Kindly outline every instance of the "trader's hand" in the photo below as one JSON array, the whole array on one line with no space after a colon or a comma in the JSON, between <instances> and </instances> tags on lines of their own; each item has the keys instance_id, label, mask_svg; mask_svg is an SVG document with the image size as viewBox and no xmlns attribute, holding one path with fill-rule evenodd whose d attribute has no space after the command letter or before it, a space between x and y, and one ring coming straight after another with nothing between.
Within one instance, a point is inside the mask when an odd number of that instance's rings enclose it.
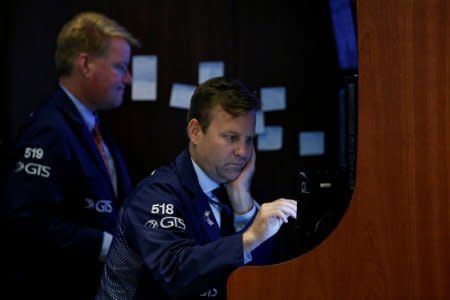
<instances>
[{"instance_id":1,"label":"trader's hand","mask_svg":"<svg viewBox=\"0 0 450 300\"><path fill-rule=\"evenodd\" d=\"M243 214L249 211L253 208L254 202L253 198L251 197L250 190L251 181L255 170L256 156L255 150L253 146L251 156L248 162L242 170L239 176L234 180L226 184L225 185L234 213L239 214Z\"/></svg>"},{"instance_id":2,"label":"trader's hand","mask_svg":"<svg viewBox=\"0 0 450 300\"><path fill-rule=\"evenodd\" d=\"M290 199L281 198L271 202L262 204L251 226L243 233L243 244L245 253L249 253L270 237L277 233L283 223L287 223L289 217L296 218L297 212L297 201Z\"/></svg>"}]
</instances>

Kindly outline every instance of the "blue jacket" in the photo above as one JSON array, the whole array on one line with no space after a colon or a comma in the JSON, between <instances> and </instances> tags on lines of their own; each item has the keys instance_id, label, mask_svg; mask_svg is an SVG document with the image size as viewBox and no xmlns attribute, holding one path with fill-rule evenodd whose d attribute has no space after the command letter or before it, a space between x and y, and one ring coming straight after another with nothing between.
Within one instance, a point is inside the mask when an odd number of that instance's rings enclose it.
<instances>
[{"instance_id":1,"label":"blue jacket","mask_svg":"<svg viewBox=\"0 0 450 300\"><path fill-rule=\"evenodd\" d=\"M49 299L93 299L98 285L103 264L99 260L104 230L113 234L116 224L118 210L124 198L132 191L131 181L121 155L105 129L101 128L103 137L114 159L118 181L118 192L116 196L107 171L92 136L75 106L59 86L47 103L29 116L19 136L14 155L15 166L10 173L6 184L2 214L8 230L8 237L11 247L14 270L10 279L36 298Z\"/></svg>"},{"instance_id":2,"label":"blue jacket","mask_svg":"<svg viewBox=\"0 0 450 300\"><path fill-rule=\"evenodd\" d=\"M119 225L106 261L101 285L97 299L204 299L209 296L218 299L226 299L226 281L231 272L244 264L242 237L242 231L230 236L222 237L219 228L208 203L208 196L204 194L199 185L188 151L184 150L173 164L159 168L140 183L132 196L128 198L121 211ZM254 251L253 255L253 263L264 263L266 258Z\"/></svg>"}]
</instances>

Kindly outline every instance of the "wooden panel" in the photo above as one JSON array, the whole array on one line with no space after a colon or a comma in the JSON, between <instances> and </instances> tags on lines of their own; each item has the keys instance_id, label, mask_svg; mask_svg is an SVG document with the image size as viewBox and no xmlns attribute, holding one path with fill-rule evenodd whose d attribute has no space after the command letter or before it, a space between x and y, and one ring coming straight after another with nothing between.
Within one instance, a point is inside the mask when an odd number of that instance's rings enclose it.
<instances>
[{"instance_id":1,"label":"wooden panel","mask_svg":"<svg viewBox=\"0 0 450 300\"><path fill-rule=\"evenodd\" d=\"M448 57L450 42L449 5L446 0L400 1L358 1L358 23L360 67L358 154L356 188L349 209L335 232L324 242L311 252L288 262L268 267L244 267L233 273L228 282L229 299L450 299L450 265L449 176L450 162L449 97L450 63Z\"/></svg>"}]
</instances>

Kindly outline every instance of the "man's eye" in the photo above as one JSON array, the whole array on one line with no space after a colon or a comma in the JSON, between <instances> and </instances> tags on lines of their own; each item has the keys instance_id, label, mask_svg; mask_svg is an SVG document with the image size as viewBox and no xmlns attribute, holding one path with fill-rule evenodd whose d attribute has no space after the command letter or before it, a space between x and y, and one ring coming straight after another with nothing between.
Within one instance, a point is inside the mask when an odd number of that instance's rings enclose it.
<instances>
[{"instance_id":1,"label":"man's eye","mask_svg":"<svg viewBox=\"0 0 450 300\"><path fill-rule=\"evenodd\" d=\"M227 141L227 142L232 143L236 142L237 140L238 142L238 137L236 136L230 135L226 135L225 138Z\"/></svg>"},{"instance_id":2,"label":"man's eye","mask_svg":"<svg viewBox=\"0 0 450 300\"><path fill-rule=\"evenodd\" d=\"M121 64L118 64L114 65L114 68L119 71L123 73L127 71L127 65Z\"/></svg>"}]
</instances>

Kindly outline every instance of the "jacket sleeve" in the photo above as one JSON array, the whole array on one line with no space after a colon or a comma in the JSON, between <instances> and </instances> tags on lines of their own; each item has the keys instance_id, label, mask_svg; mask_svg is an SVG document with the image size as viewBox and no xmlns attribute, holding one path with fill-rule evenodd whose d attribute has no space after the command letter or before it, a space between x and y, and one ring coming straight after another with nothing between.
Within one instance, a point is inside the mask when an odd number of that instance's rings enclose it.
<instances>
[{"instance_id":1,"label":"jacket sleeve","mask_svg":"<svg viewBox=\"0 0 450 300\"><path fill-rule=\"evenodd\" d=\"M193 199L181 201L187 195L178 195L167 187L149 184L136 192L126 211L126 227L134 246L142 256L145 264L160 287L169 295L176 298L181 297L197 297L201 294L209 292L223 294L225 290L225 285L227 278L232 271L243 264L242 233L221 238L214 241L207 241L204 236L200 236L198 224L193 222L201 222L190 209L183 204ZM199 242L202 238L205 242Z\"/></svg>"},{"instance_id":2,"label":"jacket sleeve","mask_svg":"<svg viewBox=\"0 0 450 300\"><path fill-rule=\"evenodd\" d=\"M21 137L16 147L14 157L15 165L10 172L5 189L5 206L3 210L11 236L22 247L27 247L31 242L36 252L38 247L43 251L54 251L69 258L73 255L82 255L97 260L101 245L103 232L93 227L81 225L74 212L76 208L73 200L81 189L79 180L75 180L72 175L76 173L76 159L71 153L64 126L57 126L48 123L30 125L22 132Z\"/></svg>"}]
</instances>

